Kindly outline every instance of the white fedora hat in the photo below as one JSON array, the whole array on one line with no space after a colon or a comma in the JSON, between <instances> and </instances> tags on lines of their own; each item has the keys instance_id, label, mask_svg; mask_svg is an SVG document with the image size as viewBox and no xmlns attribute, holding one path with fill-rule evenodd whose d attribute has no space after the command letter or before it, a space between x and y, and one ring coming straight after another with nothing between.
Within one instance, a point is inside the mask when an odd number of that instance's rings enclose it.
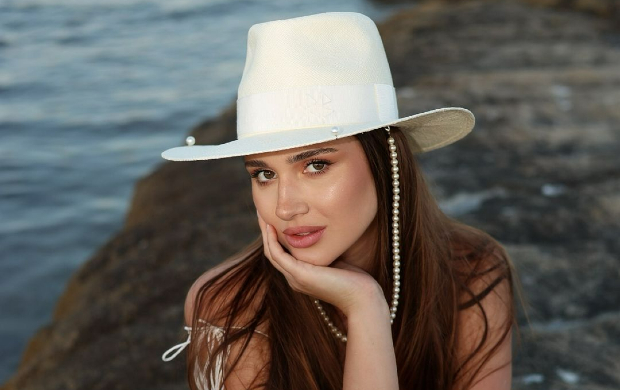
<instances>
[{"instance_id":1,"label":"white fedora hat","mask_svg":"<svg viewBox=\"0 0 620 390\"><path fill-rule=\"evenodd\" d=\"M467 109L456 107L440 108L399 119L395 90L383 44L375 23L363 14L351 12L330 12L256 24L249 29L246 61L238 91L237 106L237 140L218 145L195 145L192 138L188 137L187 146L174 147L161 153L164 159L176 161L208 160L282 150L324 142L392 125L397 126L407 133L413 153L422 153L447 145L462 138L472 130L475 121L472 113Z\"/></svg>"}]
</instances>

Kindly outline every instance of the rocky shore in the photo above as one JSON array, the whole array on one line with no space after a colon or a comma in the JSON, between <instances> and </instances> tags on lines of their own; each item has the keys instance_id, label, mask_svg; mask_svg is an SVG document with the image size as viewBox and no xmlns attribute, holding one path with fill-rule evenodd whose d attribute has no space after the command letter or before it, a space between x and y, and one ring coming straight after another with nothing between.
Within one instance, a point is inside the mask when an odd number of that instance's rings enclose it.
<instances>
[{"instance_id":1,"label":"rocky shore","mask_svg":"<svg viewBox=\"0 0 620 390\"><path fill-rule=\"evenodd\" d=\"M612 1L550 1L539 3L524 1L427 2L393 16L380 25L398 93L401 116L445 106L462 106L473 110L477 119L475 130L462 141L419 157L445 212L488 232L506 245L521 279L529 320L520 311L521 341L514 344L513 389L620 389L620 137L620 18ZM182 163L165 162L137 183L125 226L76 272L56 305L52 323L38 331L25 350L17 373L0 388L5 390L106 389L186 389L185 360L182 355L169 364L161 361L163 351L186 338L183 328L183 302L188 288L197 276L258 236L248 178L239 158L219 161ZM226 142L235 138L235 104L219 116L192 129L197 144Z\"/></svg>"}]
</instances>

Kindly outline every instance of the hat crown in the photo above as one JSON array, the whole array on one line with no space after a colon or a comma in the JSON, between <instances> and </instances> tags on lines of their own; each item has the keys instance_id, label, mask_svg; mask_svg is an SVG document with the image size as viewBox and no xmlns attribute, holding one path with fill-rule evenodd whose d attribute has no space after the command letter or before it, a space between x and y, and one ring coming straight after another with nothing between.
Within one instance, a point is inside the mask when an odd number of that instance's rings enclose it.
<instances>
[{"instance_id":1,"label":"hat crown","mask_svg":"<svg viewBox=\"0 0 620 390\"><path fill-rule=\"evenodd\" d=\"M292 88L335 85L382 84L394 86L383 44L375 23L368 17L360 13L348 12L330 12L282 20L272 21L253 25L248 32L247 51L246 60L241 81L238 90L238 99L255 94Z\"/></svg>"},{"instance_id":2,"label":"hat crown","mask_svg":"<svg viewBox=\"0 0 620 390\"><path fill-rule=\"evenodd\" d=\"M394 125L408 134L412 152L419 153L447 145L465 136L474 126L474 115L466 109L455 107L442 108L399 118L396 92L382 40L375 23L365 15L353 12L331 12L254 24L248 31L246 62L238 89L237 108L237 139L220 145L195 145L191 138L187 146L172 148L162 152L162 158L177 161L206 160L282 150L316 144Z\"/></svg>"}]
</instances>

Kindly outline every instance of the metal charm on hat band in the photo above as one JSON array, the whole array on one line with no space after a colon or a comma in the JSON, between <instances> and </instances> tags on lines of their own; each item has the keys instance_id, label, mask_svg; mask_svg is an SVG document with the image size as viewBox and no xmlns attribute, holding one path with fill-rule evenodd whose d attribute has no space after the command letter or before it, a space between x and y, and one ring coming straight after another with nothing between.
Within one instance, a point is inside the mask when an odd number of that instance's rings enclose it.
<instances>
[{"instance_id":1,"label":"metal charm on hat band","mask_svg":"<svg viewBox=\"0 0 620 390\"><path fill-rule=\"evenodd\" d=\"M332 134L334 134L337 140L339 128L337 126L333 126L331 130Z\"/></svg>"}]
</instances>

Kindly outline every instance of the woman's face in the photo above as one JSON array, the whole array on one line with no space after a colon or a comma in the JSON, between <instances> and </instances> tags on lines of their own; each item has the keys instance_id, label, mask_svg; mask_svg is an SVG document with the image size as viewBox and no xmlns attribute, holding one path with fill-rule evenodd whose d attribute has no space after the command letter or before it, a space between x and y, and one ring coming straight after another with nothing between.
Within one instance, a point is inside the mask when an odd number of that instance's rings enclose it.
<instances>
[{"instance_id":1,"label":"woman's face","mask_svg":"<svg viewBox=\"0 0 620 390\"><path fill-rule=\"evenodd\" d=\"M364 268L372 260L367 258L373 253L376 234L377 197L374 182L366 156L359 141L351 136L337 140L288 150L250 155L245 157L246 169L251 174L253 200L258 212L265 221L277 230L279 242L297 259L316 265L327 266L339 257L343 260ZM302 235L295 235L291 229L302 227Z\"/></svg>"}]
</instances>

